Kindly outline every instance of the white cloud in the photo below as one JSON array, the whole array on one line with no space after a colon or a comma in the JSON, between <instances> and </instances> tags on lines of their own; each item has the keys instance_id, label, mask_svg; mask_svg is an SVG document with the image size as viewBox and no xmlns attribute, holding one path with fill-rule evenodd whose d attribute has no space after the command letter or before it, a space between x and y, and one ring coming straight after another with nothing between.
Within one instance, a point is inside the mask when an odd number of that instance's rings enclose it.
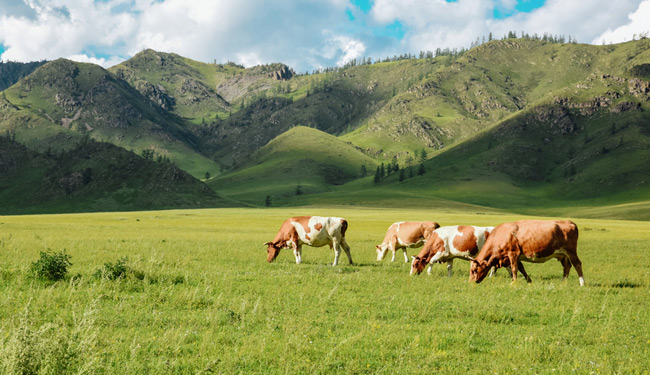
<instances>
[{"instance_id":1,"label":"white cloud","mask_svg":"<svg viewBox=\"0 0 650 375\"><path fill-rule=\"evenodd\" d=\"M365 45L361 41L345 36L338 35L328 40L328 44L333 44L337 51L341 51L342 54L336 63L339 66L343 66L345 63L363 56L366 49Z\"/></svg>"},{"instance_id":2,"label":"white cloud","mask_svg":"<svg viewBox=\"0 0 650 375\"><path fill-rule=\"evenodd\" d=\"M98 58L90 56L83 54L77 54L75 55L66 56L67 59L79 62L86 63L90 63L102 66L102 67L107 68L119 64L126 59L118 56L114 56L107 59L105 58Z\"/></svg>"},{"instance_id":3,"label":"white cloud","mask_svg":"<svg viewBox=\"0 0 650 375\"><path fill-rule=\"evenodd\" d=\"M131 56L146 48L176 53L201 61L235 61L247 64L263 62L284 62L302 71L309 68L308 61L315 60L322 64L331 65L347 54L354 55L354 48L342 49L329 60L325 60L313 49L327 42L321 30L328 28L335 29L349 20L344 10L351 6L348 0L277 0L270 2L255 0L222 1L206 0L167 0L163 1L145 0L25 0L21 7L0 8L0 41L6 50L0 58L4 60L27 61L72 56L85 61L100 61L103 65L119 60L108 56ZM0 5L8 0L0 0Z\"/></svg>"},{"instance_id":4,"label":"white cloud","mask_svg":"<svg viewBox=\"0 0 650 375\"><path fill-rule=\"evenodd\" d=\"M581 42L622 41L642 32L644 21L650 17L650 0L585 0L579 1L547 0L543 6L530 13L517 13L504 20L493 20L494 7L508 14L513 11L517 0L463 0L452 2L441 0L375 0L368 15L360 11L348 0L237 0L22 0L0 0L0 42L5 48L1 60L26 61L70 57L107 66L147 48L176 53L200 61L234 61L247 65L282 61L299 71L338 64L366 55L375 58L410 52L440 48L468 47L472 41L491 32L498 38L510 31L558 34L575 37ZM382 28L400 22L405 33L401 40ZM356 20L349 20L346 10L350 11Z\"/></svg>"},{"instance_id":5,"label":"white cloud","mask_svg":"<svg viewBox=\"0 0 650 375\"><path fill-rule=\"evenodd\" d=\"M246 67L249 67L262 64L265 63L255 51L248 51L250 52L236 53L237 61Z\"/></svg>"},{"instance_id":6,"label":"white cloud","mask_svg":"<svg viewBox=\"0 0 650 375\"><path fill-rule=\"evenodd\" d=\"M497 39L511 31L543 34L545 33L575 37L582 42L589 42L609 28L615 29L629 22L627 15L638 7L640 0L585 0L579 1L547 0L543 6L529 13L516 13L512 16L501 20L492 18L494 8L513 11L516 3L511 0L495 0L491 1L473 0L450 2L443 0L375 0L375 5L371 11L371 15L376 22L388 24L398 20L409 30L404 43L411 52L441 48L467 47L478 37L487 36L491 31ZM629 32L623 29L621 33Z\"/></svg>"},{"instance_id":7,"label":"white cloud","mask_svg":"<svg viewBox=\"0 0 650 375\"><path fill-rule=\"evenodd\" d=\"M650 31L650 0L644 0L634 12L628 15L628 23L620 26L613 30L610 28L602 34L593 39L592 43L596 44L609 43L617 43L631 40L635 35L638 36L644 33L646 37Z\"/></svg>"},{"instance_id":8,"label":"white cloud","mask_svg":"<svg viewBox=\"0 0 650 375\"><path fill-rule=\"evenodd\" d=\"M96 2L81 0L29 0L24 3L33 11L33 18L24 15L6 14L0 15L0 42L4 45L6 50L2 56L2 60L28 61L32 60L51 59L78 54L91 46L109 47L125 39L132 33L135 23L133 16L127 13L113 14L111 10L112 2Z\"/></svg>"}]
</instances>

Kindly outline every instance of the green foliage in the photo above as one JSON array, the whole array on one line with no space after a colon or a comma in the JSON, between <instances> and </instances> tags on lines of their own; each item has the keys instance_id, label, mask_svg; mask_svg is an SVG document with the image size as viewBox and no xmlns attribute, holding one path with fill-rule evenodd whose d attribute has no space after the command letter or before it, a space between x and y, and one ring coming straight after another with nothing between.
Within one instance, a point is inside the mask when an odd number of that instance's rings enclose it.
<instances>
[{"instance_id":1,"label":"green foliage","mask_svg":"<svg viewBox=\"0 0 650 375\"><path fill-rule=\"evenodd\" d=\"M128 264L128 256L119 258L115 263L109 262L104 263L103 267L99 268L94 272L93 276L96 278L105 278L109 280L113 280L124 279L130 276L134 278L139 280L143 280L145 276L143 272L136 270L132 269Z\"/></svg>"},{"instance_id":2,"label":"green foliage","mask_svg":"<svg viewBox=\"0 0 650 375\"><path fill-rule=\"evenodd\" d=\"M2 339L0 347L0 373L8 375L41 374L56 375L65 374L91 373L96 369L99 355L96 349L97 345L97 328L95 324L95 312L92 301L89 310L85 311L70 325L64 323L60 318L50 322L37 325L31 316L38 314L30 310L29 302L17 318L12 319L10 329L13 335Z\"/></svg>"},{"instance_id":3,"label":"green foliage","mask_svg":"<svg viewBox=\"0 0 650 375\"><path fill-rule=\"evenodd\" d=\"M417 173L419 177L420 176L424 175L426 172L426 171L425 167L423 163L421 163L418 168L418 169Z\"/></svg>"},{"instance_id":4,"label":"green foliage","mask_svg":"<svg viewBox=\"0 0 650 375\"><path fill-rule=\"evenodd\" d=\"M55 253L49 250L45 252L41 251L39 259L31 264L30 271L33 276L42 280L54 282L62 280L66 278L68 274L68 269L72 264L70 261L70 256L66 253L65 248L62 252Z\"/></svg>"}]
</instances>

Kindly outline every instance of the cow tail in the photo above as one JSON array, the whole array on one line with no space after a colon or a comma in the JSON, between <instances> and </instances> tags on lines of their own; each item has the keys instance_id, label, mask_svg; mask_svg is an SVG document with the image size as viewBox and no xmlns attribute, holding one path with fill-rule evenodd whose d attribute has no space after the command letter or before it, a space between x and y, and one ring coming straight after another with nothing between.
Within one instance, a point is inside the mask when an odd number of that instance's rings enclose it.
<instances>
[{"instance_id":1,"label":"cow tail","mask_svg":"<svg viewBox=\"0 0 650 375\"><path fill-rule=\"evenodd\" d=\"M341 233L342 237L345 237L345 234L348 227L348 223L347 220L343 219L341 221Z\"/></svg>"}]
</instances>

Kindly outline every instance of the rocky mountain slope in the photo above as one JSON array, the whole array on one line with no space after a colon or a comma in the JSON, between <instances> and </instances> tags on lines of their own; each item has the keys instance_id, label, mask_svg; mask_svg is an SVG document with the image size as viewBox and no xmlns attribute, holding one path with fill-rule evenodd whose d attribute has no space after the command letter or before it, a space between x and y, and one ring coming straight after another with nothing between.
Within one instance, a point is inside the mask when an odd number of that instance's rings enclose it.
<instances>
[{"instance_id":1,"label":"rocky mountain slope","mask_svg":"<svg viewBox=\"0 0 650 375\"><path fill-rule=\"evenodd\" d=\"M424 196L434 194L470 203L501 206L524 205L533 198L600 199L613 196L618 202L646 197L648 114L650 107L650 40L644 39L616 45L598 46L524 38L491 41L463 53L445 52L436 57L423 54L420 59L407 55L370 64L368 60L310 75L298 75L282 63L246 68L233 64L200 63L174 54L146 50L108 71L92 65L59 60L44 65L0 94L0 131L37 152L71 150L88 137L162 159L167 158L196 177L210 177L208 185L235 198L257 204L267 195L284 204L303 201L305 196L358 189L390 189L394 185ZM376 184L371 179L377 165L397 162L400 166L413 165L424 157L427 174L399 179L396 173ZM298 184L306 188L299 198L295 193ZM365 179L359 169L362 164L366 169Z\"/></svg>"}]
</instances>

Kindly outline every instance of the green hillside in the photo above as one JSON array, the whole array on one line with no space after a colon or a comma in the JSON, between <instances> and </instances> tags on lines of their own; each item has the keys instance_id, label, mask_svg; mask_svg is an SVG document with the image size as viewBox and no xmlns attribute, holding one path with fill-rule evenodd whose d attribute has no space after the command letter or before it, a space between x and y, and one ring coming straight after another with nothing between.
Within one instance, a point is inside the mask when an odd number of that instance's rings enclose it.
<instances>
[{"instance_id":1,"label":"green hillside","mask_svg":"<svg viewBox=\"0 0 650 375\"><path fill-rule=\"evenodd\" d=\"M201 207L217 207L237 205L221 198L205 185L167 161L155 161L141 157L110 144L87 140L71 150L59 153L38 154L5 137L0 137L0 214L109 211Z\"/></svg>"},{"instance_id":2,"label":"green hillside","mask_svg":"<svg viewBox=\"0 0 650 375\"><path fill-rule=\"evenodd\" d=\"M331 190L333 186L340 185L360 177L363 166L369 175L375 171L376 162L352 145L322 131L301 126L297 126L279 136L253 154L245 166L240 171L222 174L209 182L210 187L229 197L258 205L263 204L267 195L277 204L285 204L297 196Z\"/></svg>"},{"instance_id":3,"label":"green hillside","mask_svg":"<svg viewBox=\"0 0 650 375\"><path fill-rule=\"evenodd\" d=\"M4 90L17 82L22 78L32 73L36 69L48 61L41 61L25 63L8 61L8 62L0 61L0 91Z\"/></svg>"},{"instance_id":4,"label":"green hillside","mask_svg":"<svg viewBox=\"0 0 650 375\"><path fill-rule=\"evenodd\" d=\"M153 107L150 102L124 81L98 66L60 59L44 65L0 94L0 132L13 134L16 139L34 150L44 151L48 149L59 150L72 148L80 139L87 136L99 141L109 142L129 150L133 150L139 153L145 150L152 151L158 156L170 159L180 167L196 176L203 176L206 171L216 175L220 169L218 164L198 153L194 148L197 142L195 136L186 129L186 124L178 118Z\"/></svg>"},{"instance_id":5,"label":"green hillside","mask_svg":"<svg viewBox=\"0 0 650 375\"><path fill-rule=\"evenodd\" d=\"M46 64L0 94L0 132L39 152L69 150L88 137L171 162L196 177L204 178L221 195L255 205L264 205L268 195L275 206L333 202L399 206L402 200L414 205L472 205L524 212L558 214L574 211L596 216L597 207L612 207L613 215L643 218L642 208L647 200L650 87L650 40L642 39L616 45L598 46L523 38L491 41L467 51L446 51L435 57L405 55L372 63L367 60L309 75L298 75L281 63L245 68L235 64L202 63L174 54L145 50L109 71L96 66L59 60ZM395 162L403 169L375 183L373 177L377 166ZM422 158L426 173L416 173Z\"/></svg>"}]
</instances>

